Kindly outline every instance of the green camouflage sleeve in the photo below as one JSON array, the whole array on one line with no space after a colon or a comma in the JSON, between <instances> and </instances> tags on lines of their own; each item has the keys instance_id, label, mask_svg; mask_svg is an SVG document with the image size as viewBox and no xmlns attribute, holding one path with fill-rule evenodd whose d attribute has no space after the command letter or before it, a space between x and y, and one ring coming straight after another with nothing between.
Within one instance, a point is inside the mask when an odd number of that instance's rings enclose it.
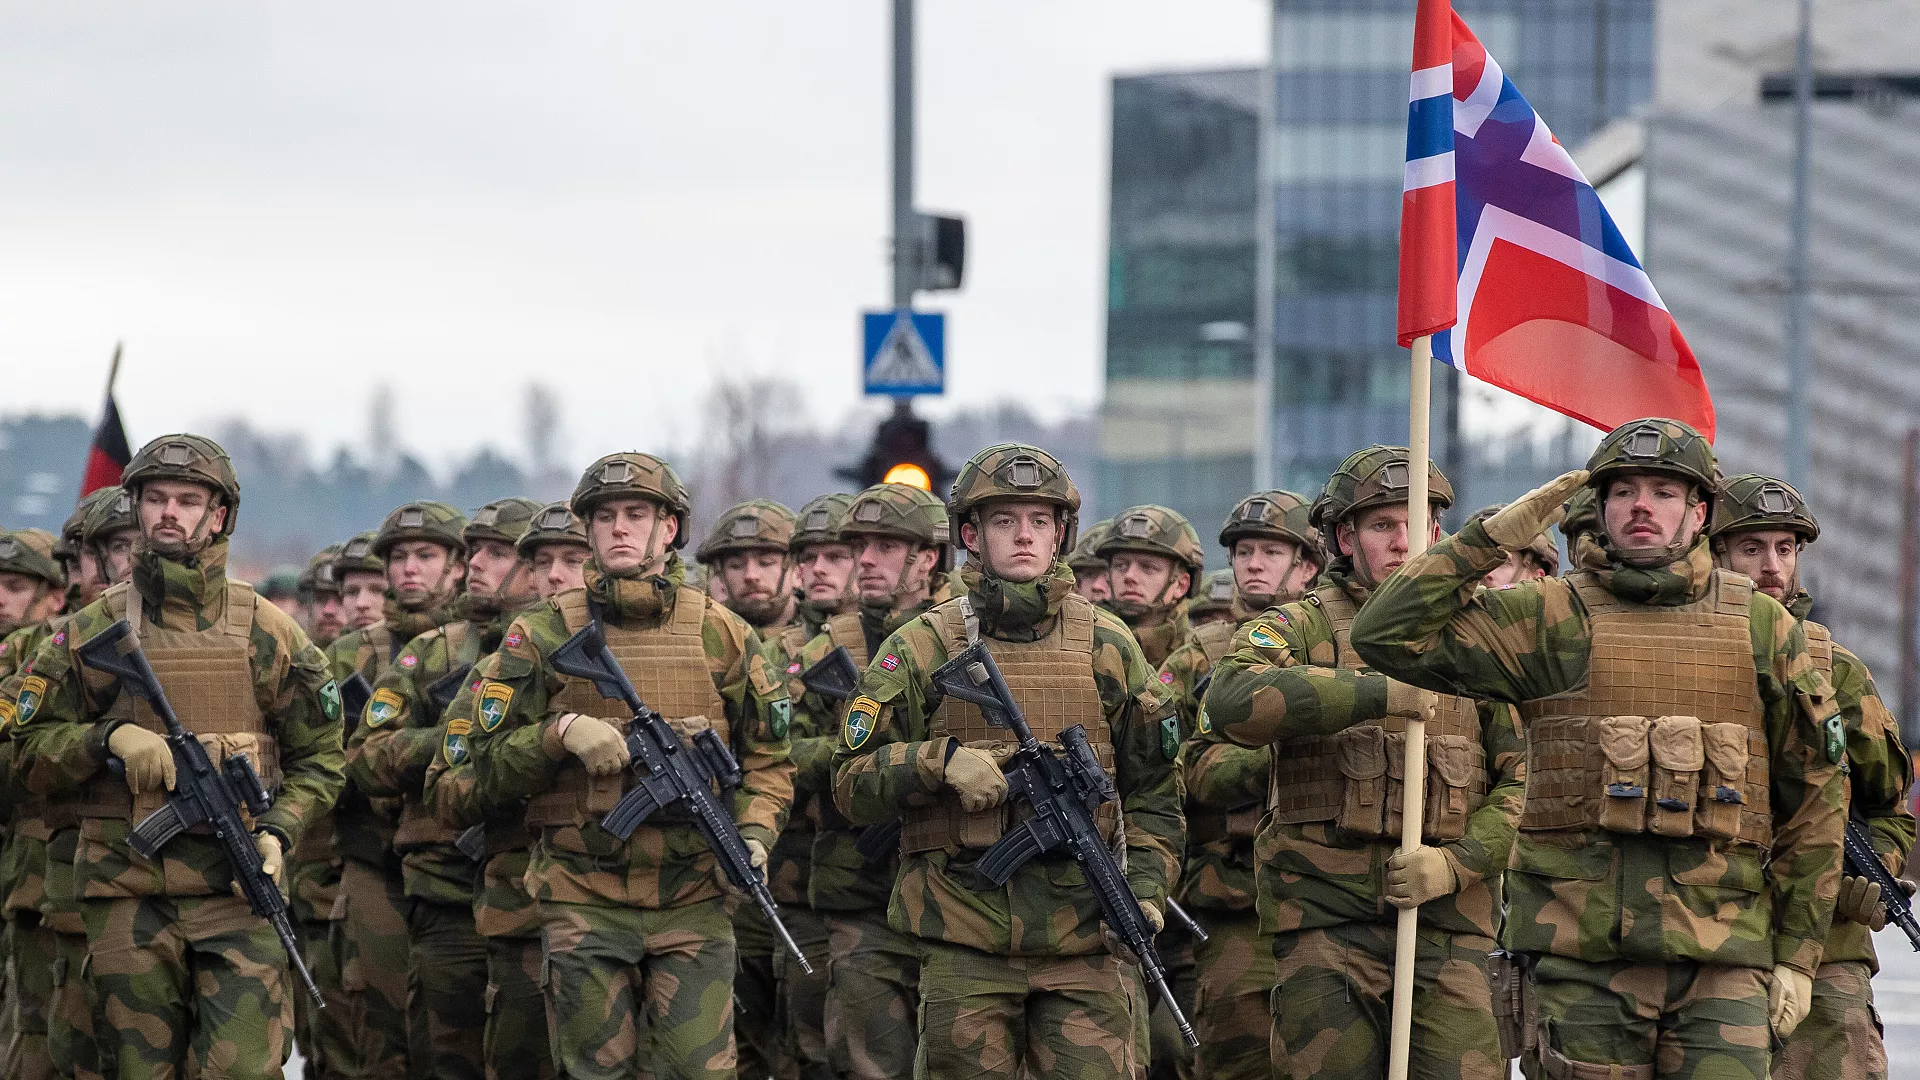
<instances>
[{"instance_id":1,"label":"green camouflage sleeve","mask_svg":"<svg viewBox=\"0 0 1920 1080\"><path fill-rule=\"evenodd\" d=\"M1265 799L1267 793L1272 759L1271 747L1245 748L1222 741L1217 733L1197 734L1183 744L1181 761L1188 797L1194 803L1210 810L1231 811Z\"/></svg>"},{"instance_id":2,"label":"green camouflage sleeve","mask_svg":"<svg viewBox=\"0 0 1920 1080\"><path fill-rule=\"evenodd\" d=\"M1127 845L1126 873L1134 896L1162 907L1177 882L1185 847L1184 796L1176 764L1179 745L1177 720L1157 678L1134 639L1116 615L1096 609L1094 629L1094 670L1115 750L1116 782L1120 793Z\"/></svg>"},{"instance_id":3,"label":"green camouflage sleeve","mask_svg":"<svg viewBox=\"0 0 1920 1080\"><path fill-rule=\"evenodd\" d=\"M74 653L80 645L112 624L98 602L77 613L64 632L44 641L21 671L13 729L16 782L30 794L44 797L73 790L105 768L107 724L94 722L115 701L119 686L109 679L87 680Z\"/></svg>"},{"instance_id":4,"label":"green camouflage sleeve","mask_svg":"<svg viewBox=\"0 0 1920 1080\"><path fill-rule=\"evenodd\" d=\"M330 811L344 786L344 751L341 743L343 727L338 693L324 656L292 618L264 601L257 606L253 638L256 689L270 730L277 743L282 779L271 809L257 819L258 828L278 833L289 851L313 821Z\"/></svg>"},{"instance_id":5,"label":"green camouflage sleeve","mask_svg":"<svg viewBox=\"0 0 1920 1080\"><path fill-rule=\"evenodd\" d=\"M1900 874L1915 840L1916 821L1905 800L1913 779L1912 759L1901 742L1896 721L1879 695L1867 666L1846 648L1835 645L1833 680L1836 704L1846 725L1852 810L1857 810L1868 824L1874 846L1891 873Z\"/></svg>"},{"instance_id":6,"label":"green camouflage sleeve","mask_svg":"<svg viewBox=\"0 0 1920 1080\"><path fill-rule=\"evenodd\" d=\"M448 649L444 630L435 627L410 641L376 682L347 748L347 776L359 790L370 796L398 796L419 790L426 769L439 747L438 718L426 696L423 673L447 671Z\"/></svg>"},{"instance_id":7,"label":"green camouflage sleeve","mask_svg":"<svg viewBox=\"0 0 1920 1080\"><path fill-rule=\"evenodd\" d=\"M833 754L839 742L840 718L846 703L830 701L818 694L804 690L796 702L791 757L795 767L795 788L798 793L827 796L833 788ZM806 642L790 664L804 671L825 657L833 647L830 637L823 632ZM801 684L796 671L789 679L789 688Z\"/></svg>"},{"instance_id":8,"label":"green camouflage sleeve","mask_svg":"<svg viewBox=\"0 0 1920 1080\"><path fill-rule=\"evenodd\" d=\"M844 715L845 721L833 758L835 807L854 825L881 824L899 818L905 808L931 806L944 784L944 771L950 738L929 739L927 699L931 672L947 659L938 635L924 617L915 618L898 629L880 645L880 655L899 658L892 671L875 662L863 673Z\"/></svg>"},{"instance_id":9,"label":"green camouflage sleeve","mask_svg":"<svg viewBox=\"0 0 1920 1080\"><path fill-rule=\"evenodd\" d=\"M1768 595L1756 592L1751 599L1750 625L1772 756L1770 782L1775 831L1767 875L1774 895L1775 960L1812 975L1819 965L1838 891L1846 810L1842 764L1846 749L1831 683L1813 664L1801 625Z\"/></svg>"},{"instance_id":10,"label":"green camouflage sleeve","mask_svg":"<svg viewBox=\"0 0 1920 1080\"><path fill-rule=\"evenodd\" d=\"M344 634L331 643L324 651L324 656L330 675L337 681L344 681L355 672L367 669L372 661L372 649L364 630L356 630Z\"/></svg>"},{"instance_id":11,"label":"green camouflage sleeve","mask_svg":"<svg viewBox=\"0 0 1920 1080\"><path fill-rule=\"evenodd\" d=\"M1193 690L1213 667L1204 649L1197 641L1191 639L1172 652L1160 666L1157 676L1170 707L1178 720L1183 738L1189 735L1197 728L1199 701Z\"/></svg>"},{"instance_id":12,"label":"green camouflage sleeve","mask_svg":"<svg viewBox=\"0 0 1920 1080\"><path fill-rule=\"evenodd\" d=\"M25 785L14 782L20 744L14 737L18 712L18 698L26 675L21 670L55 630L44 623L16 630L0 642L0 801L11 804L27 793Z\"/></svg>"},{"instance_id":13,"label":"green camouflage sleeve","mask_svg":"<svg viewBox=\"0 0 1920 1080\"><path fill-rule=\"evenodd\" d=\"M474 672L481 680L475 723L470 736L476 799L483 814L503 809L550 788L566 755L549 753L545 736L558 716L549 716L549 700L563 685L545 662L545 650L556 648L570 637L560 616L552 608L539 608L518 617L511 623L499 649L476 663Z\"/></svg>"},{"instance_id":14,"label":"green camouflage sleeve","mask_svg":"<svg viewBox=\"0 0 1920 1080\"><path fill-rule=\"evenodd\" d=\"M441 823L453 828L462 829L481 823L484 817L476 792L475 778L470 755L461 755L458 763L450 762L445 749L447 741L443 733L441 749L427 767L423 782L423 800L428 809ZM449 704L442 718L445 722L439 730L443 732L453 728L454 722L464 719L469 733L474 730L474 709L478 679L470 676Z\"/></svg>"},{"instance_id":15,"label":"green camouflage sleeve","mask_svg":"<svg viewBox=\"0 0 1920 1080\"><path fill-rule=\"evenodd\" d=\"M1461 888L1501 875L1508 865L1524 800L1526 748L1514 708L1504 703L1478 703L1483 741L1491 785L1482 805L1469 819L1464 838L1444 844L1458 874Z\"/></svg>"},{"instance_id":16,"label":"green camouflage sleeve","mask_svg":"<svg viewBox=\"0 0 1920 1080\"><path fill-rule=\"evenodd\" d=\"M710 665L728 710L733 734L733 750L743 770L743 782L733 795L732 813L743 837L758 838L770 851L785 824L793 802L793 765L789 758L792 709L783 674L775 669L762 642L745 622L717 604L709 605L703 636Z\"/></svg>"},{"instance_id":17,"label":"green camouflage sleeve","mask_svg":"<svg viewBox=\"0 0 1920 1080\"><path fill-rule=\"evenodd\" d=\"M1514 703L1552 696L1584 685L1590 656L1587 618L1570 585L1557 578L1546 578L1497 589L1475 589L1477 582L1507 558L1476 520L1409 561L1380 585L1358 614L1352 629L1352 645L1370 667L1436 692Z\"/></svg>"},{"instance_id":18,"label":"green camouflage sleeve","mask_svg":"<svg viewBox=\"0 0 1920 1080\"><path fill-rule=\"evenodd\" d=\"M1263 613L1243 626L1234 638L1234 650L1217 665L1205 701L1205 728L1240 746L1256 747L1294 738L1330 734L1386 714L1388 677L1337 667L1308 664L1313 647L1331 641L1331 630L1318 610L1295 602Z\"/></svg>"}]
</instances>

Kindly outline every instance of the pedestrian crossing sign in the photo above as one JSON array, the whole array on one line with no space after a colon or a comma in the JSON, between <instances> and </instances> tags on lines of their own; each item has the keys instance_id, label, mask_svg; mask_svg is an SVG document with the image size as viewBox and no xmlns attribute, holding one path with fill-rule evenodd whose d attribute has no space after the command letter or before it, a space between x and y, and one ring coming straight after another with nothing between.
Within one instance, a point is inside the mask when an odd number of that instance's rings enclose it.
<instances>
[{"instance_id":1,"label":"pedestrian crossing sign","mask_svg":"<svg viewBox=\"0 0 1920 1080\"><path fill-rule=\"evenodd\" d=\"M868 395L907 396L944 393L944 314L893 309L864 312L863 371L863 390Z\"/></svg>"}]
</instances>

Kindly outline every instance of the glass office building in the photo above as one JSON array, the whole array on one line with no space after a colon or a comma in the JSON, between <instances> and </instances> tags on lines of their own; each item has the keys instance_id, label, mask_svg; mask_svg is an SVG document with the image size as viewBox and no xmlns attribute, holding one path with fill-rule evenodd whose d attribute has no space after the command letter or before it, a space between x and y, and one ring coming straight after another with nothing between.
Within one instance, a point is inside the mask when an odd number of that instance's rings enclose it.
<instances>
[{"instance_id":1,"label":"glass office building","mask_svg":"<svg viewBox=\"0 0 1920 1080\"><path fill-rule=\"evenodd\" d=\"M1191 515L1205 534L1251 486L1253 471L1254 232L1260 71L1125 76L1114 81L1106 398L1103 413L1100 513L1138 502L1165 502ZM1403 0L1274 0L1274 125L1265 172L1274 194L1275 258L1272 305L1275 339L1274 474L1281 485L1312 494L1347 452L1372 442L1405 442L1407 431L1407 353L1395 344L1395 292L1413 6ZM1457 9L1563 142L1575 146L1598 128L1647 104L1653 87L1653 0L1454 0ZM1460 471L1464 498L1482 501L1507 491L1472 491L1473 447L1450 444L1459 413L1450 371L1436 372L1434 457Z\"/></svg>"}]
</instances>

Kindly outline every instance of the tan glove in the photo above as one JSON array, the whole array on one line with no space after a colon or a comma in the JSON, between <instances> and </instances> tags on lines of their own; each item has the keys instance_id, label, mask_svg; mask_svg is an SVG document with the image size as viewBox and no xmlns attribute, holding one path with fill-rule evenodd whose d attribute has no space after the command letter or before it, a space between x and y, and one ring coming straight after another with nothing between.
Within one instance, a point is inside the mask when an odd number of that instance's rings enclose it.
<instances>
[{"instance_id":1,"label":"tan glove","mask_svg":"<svg viewBox=\"0 0 1920 1080\"><path fill-rule=\"evenodd\" d=\"M275 885L284 891L283 869L284 863L283 851L280 839L273 833L262 831L254 834L254 845L261 858L262 864L261 871L274 881ZM236 896L244 898L244 893L238 879L233 883L233 891Z\"/></svg>"},{"instance_id":2,"label":"tan glove","mask_svg":"<svg viewBox=\"0 0 1920 1080\"><path fill-rule=\"evenodd\" d=\"M1140 965L1140 959L1104 921L1100 924L1103 942L1110 954L1125 964ZM1150 925L1153 935L1157 935L1164 927L1164 916L1157 905L1148 901L1140 901L1140 909Z\"/></svg>"},{"instance_id":3,"label":"tan glove","mask_svg":"<svg viewBox=\"0 0 1920 1080\"><path fill-rule=\"evenodd\" d=\"M164 789L172 791L176 783L175 765L170 747L164 738L133 723L125 723L114 728L107 740L108 751L123 762L125 780L131 792L137 795Z\"/></svg>"},{"instance_id":4,"label":"tan glove","mask_svg":"<svg viewBox=\"0 0 1920 1080\"><path fill-rule=\"evenodd\" d=\"M767 848L760 840L753 838L745 838L744 845L749 853L751 867L763 876L769 860L769 853Z\"/></svg>"},{"instance_id":5,"label":"tan glove","mask_svg":"<svg viewBox=\"0 0 1920 1080\"><path fill-rule=\"evenodd\" d=\"M624 737L614 726L599 718L578 714L566 714L562 719L561 746L581 761L590 776L606 776L615 774L627 766L629 759Z\"/></svg>"},{"instance_id":6,"label":"tan glove","mask_svg":"<svg viewBox=\"0 0 1920 1080\"><path fill-rule=\"evenodd\" d=\"M1813 981L1811 976L1786 965L1778 964L1773 967L1769 990L1769 1019L1775 1035L1782 1039L1788 1038L1809 1012L1813 997Z\"/></svg>"},{"instance_id":7,"label":"tan glove","mask_svg":"<svg viewBox=\"0 0 1920 1080\"><path fill-rule=\"evenodd\" d=\"M1573 470L1528 492L1485 520L1483 526L1489 538L1503 549L1512 550L1523 548L1565 517L1564 503L1579 488L1585 485L1589 476L1587 470Z\"/></svg>"},{"instance_id":8,"label":"tan glove","mask_svg":"<svg viewBox=\"0 0 1920 1080\"><path fill-rule=\"evenodd\" d=\"M1386 715L1390 716L1431 721L1435 714L1438 698L1434 692L1389 678L1386 705Z\"/></svg>"},{"instance_id":9,"label":"tan glove","mask_svg":"<svg viewBox=\"0 0 1920 1080\"><path fill-rule=\"evenodd\" d=\"M1452 861L1441 847L1423 845L1410 851L1397 853L1389 858L1386 865L1386 901L1397 908L1414 908L1438 898L1454 894L1459 888L1458 876Z\"/></svg>"},{"instance_id":10,"label":"tan glove","mask_svg":"<svg viewBox=\"0 0 1920 1080\"><path fill-rule=\"evenodd\" d=\"M742 840L748 852L750 866L764 881L766 877L766 869L769 859L769 853L765 844L754 838L748 837ZM721 864L716 860L712 873L716 884L730 897L743 899L747 893L731 881Z\"/></svg>"},{"instance_id":11,"label":"tan glove","mask_svg":"<svg viewBox=\"0 0 1920 1080\"><path fill-rule=\"evenodd\" d=\"M958 797L963 810L970 813L977 812L1002 804L1007 796L1008 787L1004 772L992 754L986 750L960 745L946 761L944 769L944 782Z\"/></svg>"},{"instance_id":12,"label":"tan glove","mask_svg":"<svg viewBox=\"0 0 1920 1080\"><path fill-rule=\"evenodd\" d=\"M1834 921L1848 921L1864 925L1876 932L1884 928L1888 920L1887 904L1881 886L1863 877L1843 876L1835 908ZM1915 883L1902 879L1896 879L1909 898L1915 891Z\"/></svg>"}]
</instances>

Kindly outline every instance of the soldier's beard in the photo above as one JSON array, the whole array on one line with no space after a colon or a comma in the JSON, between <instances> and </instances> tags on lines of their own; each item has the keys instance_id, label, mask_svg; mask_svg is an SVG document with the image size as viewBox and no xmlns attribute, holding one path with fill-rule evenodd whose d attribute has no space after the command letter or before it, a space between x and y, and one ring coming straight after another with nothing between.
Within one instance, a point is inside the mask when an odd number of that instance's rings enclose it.
<instances>
[{"instance_id":1,"label":"soldier's beard","mask_svg":"<svg viewBox=\"0 0 1920 1080\"><path fill-rule=\"evenodd\" d=\"M785 620L793 601L792 596L776 593L768 596L730 599L726 606L756 629L761 629Z\"/></svg>"}]
</instances>

